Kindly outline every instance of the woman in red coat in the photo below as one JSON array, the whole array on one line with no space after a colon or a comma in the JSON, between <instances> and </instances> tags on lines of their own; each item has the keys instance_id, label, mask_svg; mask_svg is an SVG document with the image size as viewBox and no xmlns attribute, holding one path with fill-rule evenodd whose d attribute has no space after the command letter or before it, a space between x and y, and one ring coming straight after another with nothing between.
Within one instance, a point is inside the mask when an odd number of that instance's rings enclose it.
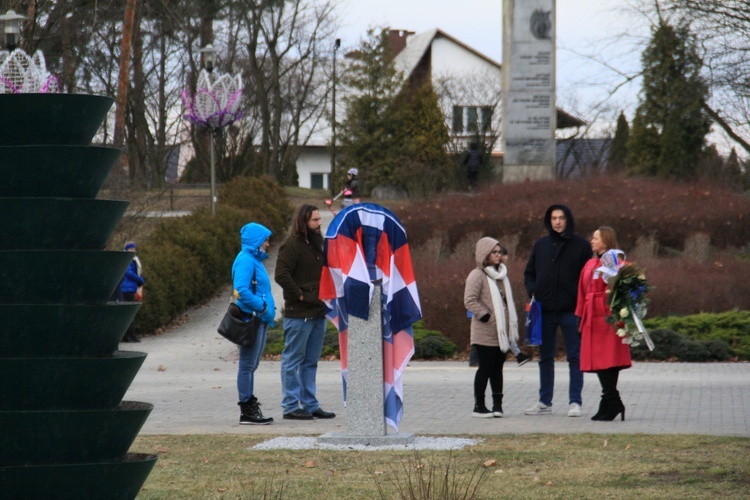
<instances>
[{"instance_id":1,"label":"woman in red coat","mask_svg":"<svg viewBox=\"0 0 750 500\"><path fill-rule=\"evenodd\" d=\"M594 255L586 264L582 270L579 281L576 314L580 319L581 344L580 363L580 371L597 373L602 389L602 394L599 410L591 419L613 421L619 413L625 419L625 409L618 392L617 385L620 370L628 368L632 365L629 345L622 343L622 339L616 334L613 326L605 320L610 314L606 293L608 288L606 270L597 270L603 266L600 258L606 251L618 248L615 231L611 228L603 226L595 231L591 240L591 245Z\"/></svg>"}]
</instances>

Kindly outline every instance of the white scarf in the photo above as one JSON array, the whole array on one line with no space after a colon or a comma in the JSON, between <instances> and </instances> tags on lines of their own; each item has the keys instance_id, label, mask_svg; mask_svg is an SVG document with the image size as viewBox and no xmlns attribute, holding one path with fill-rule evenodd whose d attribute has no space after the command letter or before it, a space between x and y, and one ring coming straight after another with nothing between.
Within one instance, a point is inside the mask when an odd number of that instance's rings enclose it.
<instances>
[{"instance_id":1,"label":"white scarf","mask_svg":"<svg viewBox=\"0 0 750 500\"><path fill-rule=\"evenodd\" d=\"M496 325L500 347L503 352L507 352L510 346L509 339L516 343L518 340L518 321L512 292L510 283L507 277L507 268L504 264L500 264L499 270L492 266L488 266L484 268L489 284L496 321ZM506 329L505 308L502 302L502 298L497 284L497 280L502 280L504 288L509 320L509 331Z\"/></svg>"}]
</instances>

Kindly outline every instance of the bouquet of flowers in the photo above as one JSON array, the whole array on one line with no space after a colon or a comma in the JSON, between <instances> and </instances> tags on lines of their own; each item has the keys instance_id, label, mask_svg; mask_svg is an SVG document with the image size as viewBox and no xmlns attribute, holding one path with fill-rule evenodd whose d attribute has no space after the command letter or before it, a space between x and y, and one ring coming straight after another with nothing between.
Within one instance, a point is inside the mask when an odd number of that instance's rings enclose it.
<instances>
[{"instance_id":1,"label":"bouquet of flowers","mask_svg":"<svg viewBox=\"0 0 750 500\"><path fill-rule=\"evenodd\" d=\"M642 340L651 351L655 347L641 321L646 315L648 300L645 296L652 287L648 283L644 274L635 264L624 262L619 267L616 274L608 278L608 303L612 313L606 320L614 326L617 335L622 338L623 343L633 346L638 346Z\"/></svg>"}]
</instances>

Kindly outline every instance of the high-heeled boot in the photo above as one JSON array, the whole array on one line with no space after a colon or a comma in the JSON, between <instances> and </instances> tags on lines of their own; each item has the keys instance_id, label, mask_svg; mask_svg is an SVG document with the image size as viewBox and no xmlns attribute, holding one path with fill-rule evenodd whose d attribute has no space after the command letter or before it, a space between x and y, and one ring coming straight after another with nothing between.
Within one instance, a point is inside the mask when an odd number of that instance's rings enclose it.
<instances>
[{"instance_id":1,"label":"high-heeled boot","mask_svg":"<svg viewBox=\"0 0 750 500\"><path fill-rule=\"evenodd\" d=\"M604 397L603 395L602 395L597 413L591 417L591 420L597 421L601 420L603 415L607 412L607 401Z\"/></svg>"},{"instance_id":2,"label":"high-heeled boot","mask_svg":"<svg viewBox=\"0 0 750 500\"><path fill-rule=\"evenodd\" d=\"M604 421L612 421L619 415L621 415L621 420L624 421L625 419L625 408L618 394L616 397L610 398L607 400L605 412L600 416L599 420Z\"/></svg>"}]
</instances>

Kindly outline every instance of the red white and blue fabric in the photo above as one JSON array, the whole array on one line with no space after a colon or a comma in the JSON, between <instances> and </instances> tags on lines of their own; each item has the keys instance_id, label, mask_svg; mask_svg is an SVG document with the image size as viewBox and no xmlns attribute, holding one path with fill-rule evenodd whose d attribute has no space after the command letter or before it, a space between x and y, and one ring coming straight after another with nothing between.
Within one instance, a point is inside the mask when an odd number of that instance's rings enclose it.
<instances>
[{"instance_id":1,"label":"red white and blue fabric","mask_svg":"<svg viewBox=\"0 0 750 500\"><path fill-rule=\"evenodd\" d=\"M363 203L353 205L343 210L334 218L327 231L324 246L324 259L319 296L328 306L327 316L337 328L339 334L344 396L345 402L348 361L348 315L367 320L375 283L382 279L383 361L385 412L386 423L396 430L403 414L403 390L402 375L414 352L412 325L422 317L420 304L405 229L393 213L378 204Z\"/></svg>"}]
</instances>

